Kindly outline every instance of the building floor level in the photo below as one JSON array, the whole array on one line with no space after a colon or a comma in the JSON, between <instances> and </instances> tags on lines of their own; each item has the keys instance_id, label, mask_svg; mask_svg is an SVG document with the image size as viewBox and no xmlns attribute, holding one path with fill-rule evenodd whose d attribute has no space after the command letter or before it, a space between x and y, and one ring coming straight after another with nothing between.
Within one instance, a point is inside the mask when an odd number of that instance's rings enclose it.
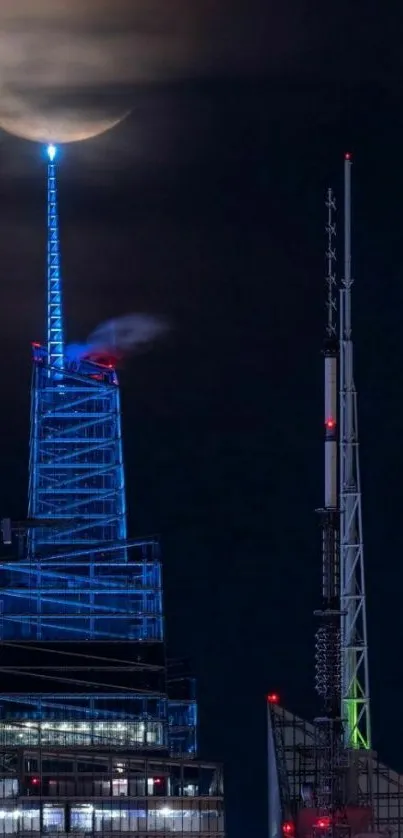
<instances>
[{"instance_id":1,"label":"building floor level","mask_svg":"<svg viewBox=\"0 0 403 838\"><path fill-rule=\"evenodd\" d=\"M219 766L195 760L187 761L162 757L145 758L131 753L92 748L87 749L3 748L0 753L0 835L67 835L86 836L105 833L140 835L162 835L174 832L177 834L219 838L224 835L224 814L222 772Z\"/></svg>"}]
</instances>

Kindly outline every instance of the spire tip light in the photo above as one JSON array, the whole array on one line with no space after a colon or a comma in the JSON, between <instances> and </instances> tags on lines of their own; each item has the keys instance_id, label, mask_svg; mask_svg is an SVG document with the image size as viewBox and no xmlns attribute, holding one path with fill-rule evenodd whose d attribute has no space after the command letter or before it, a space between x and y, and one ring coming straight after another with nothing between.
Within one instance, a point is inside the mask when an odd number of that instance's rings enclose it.
<instances>
[{"instance_id":1,"label":"spire tip light","mask_svg":"<svg viewBox=\"0 0 403 838\"><path fill-rule=\"evenodd\" d=\"M56 156L57 150L56 146L53 144L49 144L47 148L47 154L50 161L51 162L53 162Z\"/></svg>"}]
</instances>

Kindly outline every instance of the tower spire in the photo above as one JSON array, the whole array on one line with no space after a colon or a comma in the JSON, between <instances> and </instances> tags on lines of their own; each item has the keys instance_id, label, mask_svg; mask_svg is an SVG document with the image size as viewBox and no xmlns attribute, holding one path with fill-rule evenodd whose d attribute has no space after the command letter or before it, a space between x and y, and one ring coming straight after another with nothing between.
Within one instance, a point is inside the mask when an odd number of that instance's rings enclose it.
<instances>
[{"instance_id":1,"label":"tower spire","mask_svg":"<svg viewBox=\"0 0 403 838\"><path fill-rule=\"evenodd\" d=\"M60 250L58 220L56 164L57 148L52 144L47 147L48 165L47 183L48 189L47 210L48 214L47 229L48 240L47 245L47 342L48 364L50 369L62 370L64 363L64 345L63 322L62 293L62 286L60 262Z\"/></svg>"},{"instance_id":2,"label":"tower spire","mask_svg":"<svg viewBox=\"0 0 403 838\"><path fill-rule=\"evenodd\" d=\"M337 482L337 382L338 344L335 323L336 302L334 297L335 275L335 251L334 240L336 229L333 214L336 207L332 189L327 189L326 204L328 212L326 229L327 237L326 257L327 261L326 290L327 321L323 355L324 359L324 507L319 510L322 530L322 598L321 609L314 612L319 619L319 626L316 635L316 689L321 701L321 714L316 720L316 758L320 768L317 792L317 803L320 817L327 818L332 823L341 798L338 775L335 767L341 743L340 684L340 566L339 543L339 516Z\"/></svg>"},{"instance_id":3,"label":"tower spire","mask_svg":"<svg viewBox=\"0 0 403 838\"><path fill-rule=\"evenodd\" d=\"M342 705L346 747L370 749L371 741L369 679L362 520L357 411L357 396L353 373L353 349L351 319L351 292L353 281L351 273L351 155L346 153L344 164L344 276L340 293L340 533L341 583Z\"/></svg>"},{"instance_id":4,"label":"tower spire","mask_svg":"<svg viewBox=\"0 0 403 838\"><path fill-rule=\"evenodd\" d=\"M327 325L326 330L328 338L336 338L336 322L335 318L336 312L336 302L335 291L336 279L335 272L336 252L335 248L336 224L334 220L334 214L336 210L336 204L332 188L327 189L325 205L328 211L326 228L327 238L326 261L327 259L327 273L326 277L327 293L326 303L327 313Z\"/></svg>"}]
</instances>

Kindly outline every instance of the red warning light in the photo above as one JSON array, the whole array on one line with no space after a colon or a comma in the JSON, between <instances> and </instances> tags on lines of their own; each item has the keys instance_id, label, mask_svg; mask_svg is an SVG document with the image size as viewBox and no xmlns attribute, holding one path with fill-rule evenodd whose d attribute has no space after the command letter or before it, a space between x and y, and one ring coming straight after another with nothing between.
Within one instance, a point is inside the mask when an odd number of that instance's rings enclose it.
<instances>
[{"instance_id":1,"label":"red warning light","mask_svg":"<svg viewBox=\"0 0 403 838\"><path fill-rule=\"evenodd\" d=\"M326 419L325 424L326 429L330 430L334 429L336 425L336 420L332 417L328 417L330 418Z\"/></svg>"},{"instance_id":2,"label":"red warning light","mask_svg":"<svg viewBox=\"0 0 403 838\"><path fill-rule=\"evenodd\" d=\"M352 158L352 156L350 152L346 152L345 155L345 160L350 161Z\"/></svg>"},{"instance_id":3,"label":"red warning light","mask_svg":"<svg viewBox=\"0 0 403 838\"><path fill-rule=\"evenodd\" d=\"M289 821L287 821L283 823L282 827L282 831L284 836L287 836L287 838L293 838L293 837L295 833L294 826L293 822Z\"/></svg>"},{"instance_id":4,"label":"red warning light","mask_svg":"<svg viewBox=\"0 0 403 838\"><path fill-rule=\"evenodd\" d=\"M270 693L269 695L268 693L267 699L268 703L274 704L278 704L280 699L278 694L276 693Z\"/></svg>"},{"instance_id":5,"label":"red warning light","mask_svg":"<svg viewBox=\"0 0 403 838\"><path fill-rule=\"evenodd\" d=\"M40 348L41 344L38 342L32 342L32 347L35 348Z\"/></svg>"},{"instance_id":6,"label":"red warning light","mask_svg":"<svg viewBox=\"0 0 403 838\"><path fill-rule=\"evenodd\" d=\"M39 785L40 781L38 777L33 777L31 780L31 784L34 785Z\"/></svg>"},{"instance_id":7,"label":"red warning light","mask_svg":"<svg viewBox=\"0 0 403 838\"><path fill-rule=\"evenodd\" d=\"M329 829L331 821L330 817L326 816L320 818L313 824L314 828L323 829Z\"/></svg>"}]
</instances>

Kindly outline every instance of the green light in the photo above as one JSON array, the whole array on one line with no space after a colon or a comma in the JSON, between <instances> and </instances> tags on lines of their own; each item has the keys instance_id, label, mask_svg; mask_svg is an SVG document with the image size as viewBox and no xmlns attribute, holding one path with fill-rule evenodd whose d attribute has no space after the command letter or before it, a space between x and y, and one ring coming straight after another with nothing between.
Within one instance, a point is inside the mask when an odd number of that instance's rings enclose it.
<instances>
[{"instance_id":1,"label":"green light","mask_svg":"<svg viewBox=\"0 0 403 838\"><path fill-rule=\"evenodd\" d=\"M366 731L361 729L361 724L365 719L365 714L362 712L365 707L365 702L363 698L356 697L352 697L344 700L345 713L345 717L347 721L347 729L348 733L347 742L347 747L355 749L360 749L369 750L371 746ZM355 683L353 692L357 692Z\"/></svg>"}]
</instances>

